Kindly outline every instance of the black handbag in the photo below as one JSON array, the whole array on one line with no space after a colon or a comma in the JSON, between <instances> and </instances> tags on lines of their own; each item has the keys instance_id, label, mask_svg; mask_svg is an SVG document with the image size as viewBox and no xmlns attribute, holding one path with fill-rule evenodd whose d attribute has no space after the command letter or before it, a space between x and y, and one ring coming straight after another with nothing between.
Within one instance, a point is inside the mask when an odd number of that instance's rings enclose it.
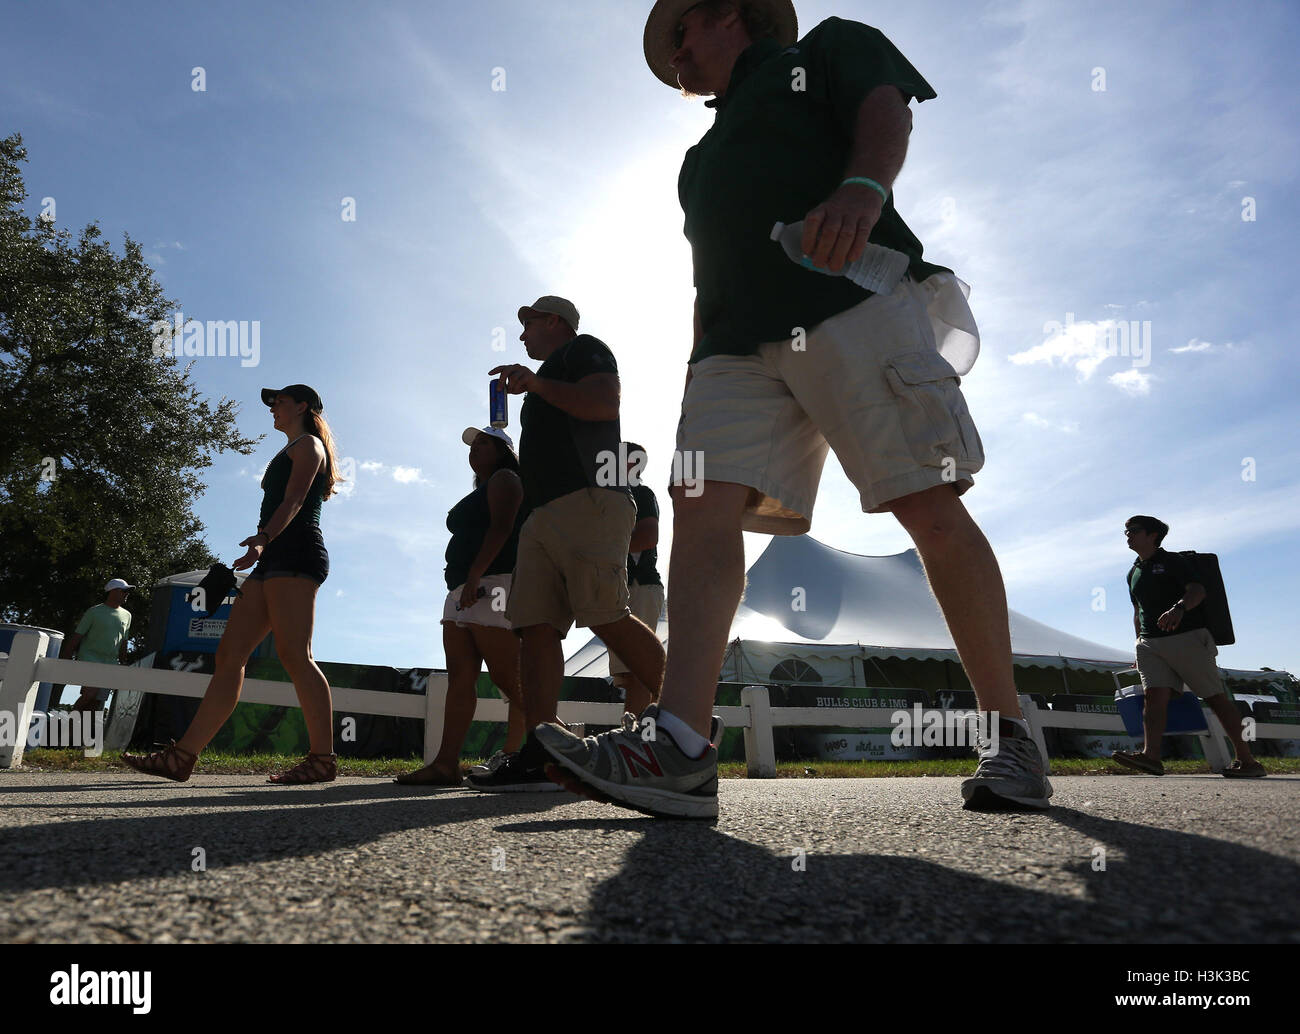
<instances>
[{"instance_id":1,"label":"black handbag","mask_svg":"<svg viewBox=\"0 0 1300 1034\"><path fill-rule=\"evenodd\" d=\"M196 587L186 594L185 600L205 612L204 616L210 618L224 603L233 591L235 596L242 596L242 591L237 586L237 579L233 570L222 563L216 563L210 567L208 572Z\"/></svg>"}]
</instances>

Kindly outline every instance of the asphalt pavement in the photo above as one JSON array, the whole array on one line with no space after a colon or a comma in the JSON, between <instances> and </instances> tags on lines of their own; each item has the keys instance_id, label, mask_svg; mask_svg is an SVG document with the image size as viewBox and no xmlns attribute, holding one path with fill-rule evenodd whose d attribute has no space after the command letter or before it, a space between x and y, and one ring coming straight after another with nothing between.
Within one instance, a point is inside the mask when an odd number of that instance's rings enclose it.
<instances>
[{"instance_id":1,"label":"asphalt pavement","mask_svg":"<svg viewBox=\"0 0 1300 1034\"><path fill-rule=\"evenodd\" d=\"M245 942L1035 942L1300 943L1300 775L1245 782L1210 776L1057 777L1054 808L1042 813L973 813L962 810L957 778L722 780L719 821L660 820L560 793L491 796L466 790L409 788L362 777L306 788L270 787L261 776L198 775L183 785L131 773L0 773L0 942L108 943Z\"/></svg>"}]
</instances>

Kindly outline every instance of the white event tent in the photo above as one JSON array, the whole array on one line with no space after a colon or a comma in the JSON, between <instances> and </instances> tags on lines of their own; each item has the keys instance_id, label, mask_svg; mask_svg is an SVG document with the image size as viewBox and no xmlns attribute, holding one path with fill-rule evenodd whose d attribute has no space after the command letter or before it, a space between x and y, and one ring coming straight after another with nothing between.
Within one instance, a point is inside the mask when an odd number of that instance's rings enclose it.
<instances>
[{"instance_id":1,"label":"white event tent","mask_svg":"<svg viewBox=\"0 0 1300 1034\"><path fill-rule=\"evenodd\" d=\"M918 685L918 678L902 674L897 661L947 661L960 673L955 647L914 550L883 558L840 552L807 535L775 538L748 571L746 596L732 624L720 681L738 683L818 683L825 686ZM1132 652L1102 645L1060 631L1012 610L1009 617L1016 668L1062 669L1105 674L1132 666ZM608 676L607 650L595 637L567 660L565 675L599 677ZM1070 689L1069 680L1053 675L1050 684L1053 690ZM666 642L668 637L666 618L661 615L657 634ZM894 662L892 676L881 662Z\"/></svg>"}]
</instances>

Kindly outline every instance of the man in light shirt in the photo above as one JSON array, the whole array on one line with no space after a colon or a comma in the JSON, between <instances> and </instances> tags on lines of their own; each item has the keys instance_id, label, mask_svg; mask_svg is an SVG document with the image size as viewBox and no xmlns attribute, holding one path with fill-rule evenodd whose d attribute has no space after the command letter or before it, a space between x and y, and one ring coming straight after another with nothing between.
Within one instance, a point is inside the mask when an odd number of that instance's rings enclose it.
<instances>
[{"instance_id":1,"label":"man in light shirt","mask_svg":"<svg viewBox=\"0 0 1300 1034\"><path fill-rule=\"evenodd\" d=\"M117 665L126 663L126 647L133 616L123 605L128 591L134 587L121 578L114 578L105 585L106 597L104 602L87 609L77 626L76 632L65 640L61 653L62 658L74 658L80 661ZM96 710L102 708L108 690L83 685L80 696L73 706L73 711Z\"/></svg>"}]
</instances>

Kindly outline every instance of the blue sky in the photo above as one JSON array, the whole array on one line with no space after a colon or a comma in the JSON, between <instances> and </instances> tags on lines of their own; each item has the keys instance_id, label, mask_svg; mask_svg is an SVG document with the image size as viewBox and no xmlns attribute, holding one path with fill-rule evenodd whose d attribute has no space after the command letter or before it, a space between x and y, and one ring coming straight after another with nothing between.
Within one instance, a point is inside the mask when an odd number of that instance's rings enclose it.
<instances>
[{"instance_id":1,"label":"blue sky","mask_svg":"<svg viewBox=\"0 0 1300 1034\"><path fill-rule=\"evenodd\" d=\"M11 4L0 76L0 132L25 136L30 215L50 196L63 228L98 220L109 239L137 238L188 319L261 321L259 365L216 356L198 359L192 375L206 394L241 399L240 429L269 435L253 457L219 457L197 508L210 546L229 562L255 527L261 470L280 445L257 389L303 380L317 387L356 481L323 511L333 570L319 598L314 653L323 660L440 666L445 513L471 486L461 429L487 422L487 370L503 361L525 361L514 311L545 292L573 298L588 330L610 343L622 367L625 435L650 449L649 483L666 483L690 333L691 271L674 184L683 152L708 129L712 113L658 83L640 53L647 2L416 4ZM1122 524L1133 513L1154 513L1172 525L1167 547L1219 553L1238 634L1222 665L1300 669L1295 571L1300 567L1300 448L1297 444L1294 253L1300 83L1292 53L1300 16L1290 3L1253 2L1222 9L1178 3L917 2L909 5L798 3L802 32L833 13L880 27L934 86L939 98L917 106L908 162L895 185L896 204L933 259L970 283L984 351L963 385L989 459L966 501L1000 555L1012 608L1078 636L1124 648L1133 641ZM837 463L828 463L811 533L836 548L884 556L911 545L889 516L863 516ZM1120 322L1135 331L1124 349L1112 329ZM746 536L751 563L767 540ZM355 199L355 222L342 219L344 198Z\"/></svg>"}]
</instances>

